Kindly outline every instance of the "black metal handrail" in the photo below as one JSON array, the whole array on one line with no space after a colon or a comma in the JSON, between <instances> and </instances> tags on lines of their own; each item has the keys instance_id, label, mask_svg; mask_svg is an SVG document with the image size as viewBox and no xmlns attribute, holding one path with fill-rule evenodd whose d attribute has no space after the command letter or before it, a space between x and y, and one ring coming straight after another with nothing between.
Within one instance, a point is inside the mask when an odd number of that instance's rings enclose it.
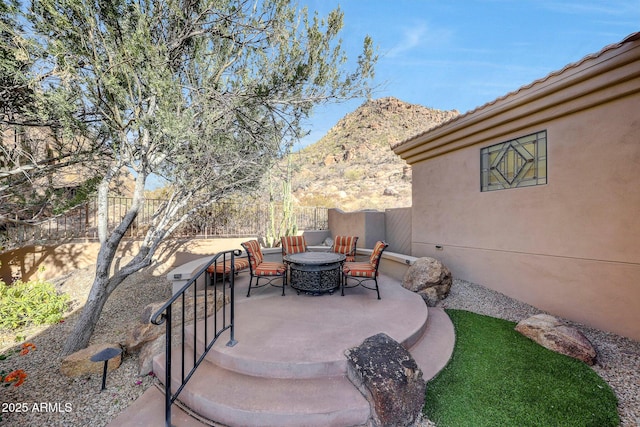
<instances>
[{"instance_id":1,"label":"black metal handrail","mask_svg":"<svg viewBox=\"0 0 640 427\"><path fill-rule=\"evenodd\" d=\"M226 346L234 346L237 342L234 337L234 301L235 257L240 255L241 251L236 249L219 253L193 277L169 300L151 317L151 323L158 325L166 323L166 349L165 372L165 422L167 427L171 427L171 407L208 352L223 332L230 329L230 339ZM180 333L175 346L180 353L181 365L179 375L179 384L176 391L172 393L172 352L174 343L172 343L172 325L174 321L180 321ZM193 335L191 369L187 373L185 368L186 330L185 323L193 314ZM207 291L213 288L213 313L211 317L207 318L208 309L211 302ZM202 302L203 315L202 328L199 327L198 312L198 302ZM178 304L181 312L181 319L173 319L173 312L174 304ZM200 296L197 288L198 280L204 275L204 291ZM193 313L185 313L186 303L189 298L193 299ZM222 297L221 315L217 314L218 295L220 286ZM229 305L223 303L229 292ZM209 330L210 322L214 330L212 337ZM198 337L205 344L198 346ZM212 273L207 272L209 266L213 266Z\"/></svg>"}]
</instances>

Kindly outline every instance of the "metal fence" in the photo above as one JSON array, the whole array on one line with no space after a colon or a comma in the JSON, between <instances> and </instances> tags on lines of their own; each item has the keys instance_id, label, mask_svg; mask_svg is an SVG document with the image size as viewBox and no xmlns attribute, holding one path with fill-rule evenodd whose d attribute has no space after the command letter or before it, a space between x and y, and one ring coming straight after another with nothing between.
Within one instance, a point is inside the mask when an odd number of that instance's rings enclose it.
<instances>
[{"instance_id":1,"label":"metal fence","mask_svg":"<svg viewBox=\"0 0 640 427\"><path fill-rule=\"evenodd\" d=\"M192 214L170 237L192 238L262 236L266 236L273 222L276 232L284 231L279 226L285 218L281 208L272 209L269 205L244 202L221 202L200 210ZM98 213L97 204L94 200L48 220L35 224L12 226L7 226L3 234L5 248L16 247L31 243L41 243L74 239L97 239L97 225ZM297 230L314 229L324 230L328 228L328 219L327 208L313 207L294 207L293 213ZM158 199L147 199L125 237L130 238L139 238L144 236L153 217L163 201ZM122 219L131 206L132 199L123 197L109 197L107 215L109 230L113 229Z\"/></svg>"}]
</instances>

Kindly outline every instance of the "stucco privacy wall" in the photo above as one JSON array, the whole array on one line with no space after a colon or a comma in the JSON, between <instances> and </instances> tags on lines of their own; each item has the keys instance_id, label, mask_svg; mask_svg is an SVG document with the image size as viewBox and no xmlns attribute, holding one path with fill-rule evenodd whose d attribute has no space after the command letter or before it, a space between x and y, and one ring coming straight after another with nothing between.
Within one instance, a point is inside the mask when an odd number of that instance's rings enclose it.
<instances>
[{"instance_id":1,"label":"stucco privacy wall","mask_svg":"<svg viewBox=\"0 0 640 427\"><path fill-rule=\"evenodd\" d=\"M354 236L358 236L357 248L373 248L377 240L385 240L385 216L384 212L372 210L364 210L353 212L345 212L339 209L328 209L328 226L331 231L331 237L334 238L338 235Z\"/></svg>"},{"instance_id":2,"label":"stucco privacy wall","mask_svg":"<svg viewBox=\"0 0 640 427\"><path fill-rule=\"evenodd\" d=\"M359 236L357 248L373 248L378 240L382 240L389 244L387 251L410 255L411 247L411 208L397 208L395 209L388 209L383 212L374 210L364 210L352 212L345 212L338 209L328 209L328 222L332 237L339 235Z\"/></svg>"},{"instance_id":3,"label":"stucco privacy wall","mask_svg":"<svg viewBox=\"0 0 640 427\"><path fill-rule=\"evenodd\" d=\"M618 45L607 47L600 52L530 85L403 143L393 149L413 166L412 256L433 256L443 261L457 277L487 286L552 313L602 329L640 340L640 153L640 34L634 34ZM480 149L542 130L547 131L548 181L546 185L485 192L480 192Z\"/></svg>"}]
</instances>

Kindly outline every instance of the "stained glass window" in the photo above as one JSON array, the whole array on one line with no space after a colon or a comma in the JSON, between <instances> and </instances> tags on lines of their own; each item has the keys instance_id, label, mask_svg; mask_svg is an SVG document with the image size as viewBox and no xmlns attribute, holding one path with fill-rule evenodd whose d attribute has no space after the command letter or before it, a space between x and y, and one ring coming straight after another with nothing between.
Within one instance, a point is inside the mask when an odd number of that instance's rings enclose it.
<instances>
[{"instance_id":1,"label":"stained glass window","mask_svg":"<svg viewBox=\"0 0 640 427\"><path fill-rule=\"evenodd\" d=\"M546 184L547 180L547 141L546 130L535 133L481 149L481 192Z\"/></svg>"}]
</instances>

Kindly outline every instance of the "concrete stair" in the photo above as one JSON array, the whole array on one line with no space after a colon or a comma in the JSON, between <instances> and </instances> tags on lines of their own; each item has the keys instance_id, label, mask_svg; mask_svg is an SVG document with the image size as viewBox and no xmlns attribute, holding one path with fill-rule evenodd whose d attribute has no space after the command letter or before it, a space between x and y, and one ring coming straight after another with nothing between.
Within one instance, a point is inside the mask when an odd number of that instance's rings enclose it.
<instances>
[{"instance_id":1,"label":"concrete stair","mask_svg":"<svg viewBox=\"0 0 640 427\"><path fill-rule=\"evenodd\" d=\"M174 405L172 421L175 426L202 424L236 426L357 426L366 424L370 414L370 405L346 377L346 359L343 353L347 349L358 345L366 338L382 331L409 349L423 371L425 380L429 380L446 365L452 353L455 339L452 324L443 309L427 308L419 296L402 288L396 281L380 277L382 300L376 300L375 292L360 288L350 289L344 297L338 294L318 296L298 295L291 291L283 299L274 288L265 290L263 294L237 300L235 337L238 342L234 347L227 347L228 336L223 335L215 344L179 397L181 404L200 419L186 421L185 414ZM137 401L109 425L134 426L137 418L145 416ZM162 421L164 409L162 394L155 391L143 394L144 405L160 408ZM174 391L179 380L181 353L175 349L172 364ZM160 380L164 378L164 355L155 359L154 370ZM188 370L193 359L192 348L186 347L185 352L185 366ZM160 405L148 403L151 399L160 400ZM194 338L188 335L187 342L192 343ZM204 343L196 342L198 348Z\"/></svg>"}]
</instances>

